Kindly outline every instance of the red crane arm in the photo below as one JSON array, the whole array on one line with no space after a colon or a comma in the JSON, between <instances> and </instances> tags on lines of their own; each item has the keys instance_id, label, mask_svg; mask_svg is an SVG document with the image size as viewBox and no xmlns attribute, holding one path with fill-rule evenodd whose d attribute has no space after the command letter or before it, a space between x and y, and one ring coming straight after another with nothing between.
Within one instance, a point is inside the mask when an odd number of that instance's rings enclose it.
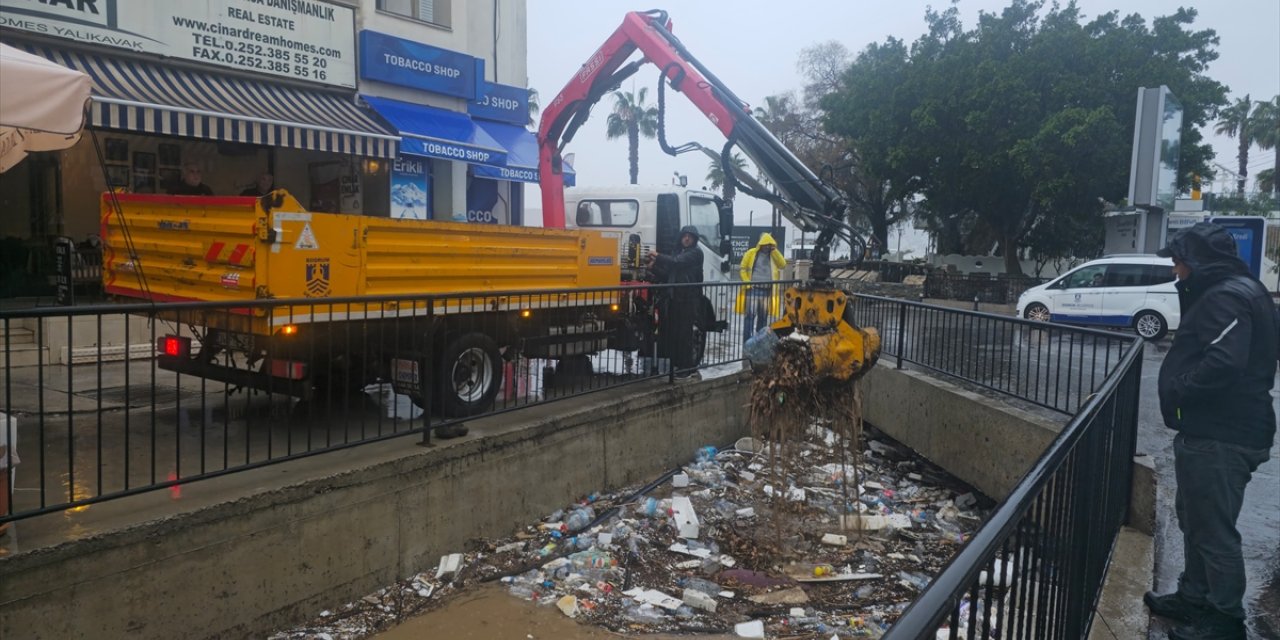
<instances>
[{"instance_id":1,"label":"red crane arm","mask_svg":"<svg viewBox=\"0 0 1280 640\"><path fill-rule=\"evenodd\" d=\"M779 211L804 232L818 232L814 247L814 263L826 265L832 243L838 239L848 242L856 265L866 244L845 219L847 205L841 194L822 181L753 116L745 103L738 98L671 33L671 24L664 11L628 12L621 25L591 57L544 110L538 132L540 183L542 194L544 227L563 228L565 223L564 183L561 150L586 120L592 106L648 61L658 66L663 76L659 85L659 142L670 155L705 147L692 143L673 148L666 144L663 132L663 92L666 85L686 96L729 140L719 155L726 178L738 183L738 191L776 204ZM756 188L738 179L728 164L732 148L737 146L769 180L772 190ZM643 58L626 64L626 60L638 50Z\"/></svg>"},{"instance_id":2,"label":"red crane arm","mask_svg":"<svg viewBox=\"0 0 1280 640\"><path fill-rule=\"evenodd\" d=\"M570 80L559 94L544 108L538 133L540 180L542 193L544 226L551 228L564 228L564 183L560 152L561 140L577 113L584 122L586 111L607 92L615 88L622 79L632 74L644 62L652 62L660 68L669 69L668 77L679 82L678 88L728 137L733 133L735 119L715 95L711 86L651 24L658 18L651 14L632 12L626 15L623 22ZM638 49L645 58L615 77L623 63ZM661 25L668 31L671 26L670 20Z\"/></svg>"}]
</instances>

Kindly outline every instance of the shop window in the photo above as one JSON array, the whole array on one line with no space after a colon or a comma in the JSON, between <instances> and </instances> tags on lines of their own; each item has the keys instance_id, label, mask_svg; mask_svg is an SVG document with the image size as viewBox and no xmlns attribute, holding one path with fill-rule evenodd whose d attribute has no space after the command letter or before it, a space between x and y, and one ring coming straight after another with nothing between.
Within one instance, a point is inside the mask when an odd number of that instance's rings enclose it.
<instances>
[{"instance_id":1,"label":"shop window","mask_svg":"<svg viewBox=\"0 0 1280 640\"><path fill-rule=\"evenodd\" d=\"M451 26L451 0L377 0L377 8L382 11L446 27Z\"/></svg>"}]
</instances>

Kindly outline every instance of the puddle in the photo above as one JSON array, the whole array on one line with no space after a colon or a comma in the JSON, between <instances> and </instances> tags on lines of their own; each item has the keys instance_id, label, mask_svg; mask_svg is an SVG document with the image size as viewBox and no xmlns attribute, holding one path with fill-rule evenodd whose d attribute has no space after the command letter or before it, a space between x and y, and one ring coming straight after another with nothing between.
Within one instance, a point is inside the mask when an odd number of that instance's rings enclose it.
<instances>
[{"instance_id":1,"label":"puddle","mask_svg":"<svg viewBox=\"0 0 1280 640\"><path fill-rule=\"evenodd\" d=\"M452 600L444 607L407 620L392 629L372 636L379 640L420 640L424 638L448 638L456 640L590 640L610 638L639 637L648 640L686 640L693 638L708 640L728 640L736 636L716 635L618 634L599 627L579 624L568 618L552 605L538 605L510 596L502 585L490 584Z\"/></svg>"}]
</instances>

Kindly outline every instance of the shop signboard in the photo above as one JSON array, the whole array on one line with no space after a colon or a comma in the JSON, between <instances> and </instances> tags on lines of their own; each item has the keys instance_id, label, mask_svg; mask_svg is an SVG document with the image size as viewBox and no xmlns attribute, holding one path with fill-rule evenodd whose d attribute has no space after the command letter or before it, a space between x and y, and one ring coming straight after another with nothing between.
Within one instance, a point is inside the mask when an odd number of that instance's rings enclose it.
<instances>
[{"instance_id":1,"label":"shop signboard","mask_svg":"<svg viewBox=\"0 0 1280 640\"><path fill-rule=\"evenodd\" d=\"M55 2L44 0L0 0L0 26L97 46L105 46L258 73L351 88L356 86L354 9L316 0L194 0L146 3L145 11L135 0L83 0Z\"/></svg>"},{"instance_id":2,"label":"shop signboard","mask_svg":"<svg viewBox=\"0 0 1280 640\"><path fill-rule=\"evenodd\" d=\"M391 176L391 218L426 220L430 219L430 178L428 170L428 159L402 155L397 157L393 164Z\"/></svg>"},{"instance_id":3,"label":"shop signboard","mask_svg":"<svg viewBox=\"0 0 1280 640\"><path fill-rule=\"evenodd\" d=\"M528 92L526 88L481 81L479 85L476 98L468 103L468 113L477 118L508 123L523 127L529 122Z\"/></svg>"},{"instance_id":4,"label":"shop signboard","mask_svg":"<svg viewBox=\"0 0 1280 640\"><path fill-rule=\"evenodd\" d=\"M360 75L362 79L378 81L425 91L471 99L476 97L475 58L468 55L373 31L363 30L360 34Z\"/></svg>"}]
</instances>

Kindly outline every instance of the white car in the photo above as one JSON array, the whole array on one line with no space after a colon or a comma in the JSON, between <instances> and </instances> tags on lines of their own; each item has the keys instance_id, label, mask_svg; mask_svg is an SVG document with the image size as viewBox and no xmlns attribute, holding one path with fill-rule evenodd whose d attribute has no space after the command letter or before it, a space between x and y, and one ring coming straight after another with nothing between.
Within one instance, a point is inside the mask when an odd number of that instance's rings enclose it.
<instances>
[{"instance_id":1,"label":"white car","mask_svg":"<svg viewBox=\"0 0 1280 640\"><path fill-rule=\"evenodd\" d=\"M1035 320L1108 327L1132 328L1146 340L1160 340L1168 331L1177 329L1180 321L1180 309L1172 267L1172 260L1151 255L1121 255L1106 257L1086 263L1047 283L1029 289L1020 296L1017 305L1017 316Z\"/></svg>"}]
</instances>

